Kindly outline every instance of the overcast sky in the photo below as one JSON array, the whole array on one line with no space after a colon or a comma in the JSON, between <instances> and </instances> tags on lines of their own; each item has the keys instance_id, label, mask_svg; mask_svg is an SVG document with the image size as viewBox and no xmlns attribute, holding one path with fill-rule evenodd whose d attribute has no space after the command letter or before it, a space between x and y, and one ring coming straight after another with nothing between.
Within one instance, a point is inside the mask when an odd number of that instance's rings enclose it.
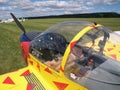
<instances>
[{"instance_id":1,"label":"overcast sky","mask_svg":"<svg viewBox=\"0 0 120 90\"><path fill-rule=\"evenodd\" d=\"M86 13L101 12L109 12L113 11L119 13L120 13L120 0L0 0L0 19L2 19L11 18L9 13L11 12L15 14L17 17L21 17L36 16L42 16L53 15L70 14Z\"/></svg>"}]
</instances>

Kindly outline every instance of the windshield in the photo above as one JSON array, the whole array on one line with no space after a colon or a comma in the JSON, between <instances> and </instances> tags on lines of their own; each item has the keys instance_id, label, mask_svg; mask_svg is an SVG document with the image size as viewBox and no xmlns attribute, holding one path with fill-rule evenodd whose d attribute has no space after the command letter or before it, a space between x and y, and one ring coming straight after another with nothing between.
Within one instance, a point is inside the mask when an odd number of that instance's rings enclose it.
<instances>
[{"instance_id":1,"label":"windshield","mask_svg":"<svg viewBox=\"0 0 120 90\"><path fill-rule=\"evenodd\" d=\"M58 33L64 36L69 43L79 31L80 32L83 28L84 28L94 23L82 21L65 21L67 22L62 22L51 27L47 29L44 33L52 32L57 33Z\"/></svg>"},{"instance_id":2,"label":"windshield","mask_svg":"<svg viewBox=\"0 0 120 90\"><path fill-rule=\"evenodd\" d=\"M64 72L66 77L73 81L83 85L89 89L92 90L119 90L120 86L120 69L117 68L120 68L120 63L116 61L116 60L120 61L120 40L117 39L120 38L120 36L114 33L106 28L102 26L100 26L95 28L94 28L89 31L83 35L71 49L69 54L67 60L65 67L65 72ZM98 87L100 86L104 86L100 88L98 88ZM72 44L72 43L73 42L69 43Z\"/></svg>"},{"instance_id":3,"label":"windshield","mask_svg":"<svg viewBox=\"0 0 120 90\"><path fill-rule=\"evenodd\" d=\"M77 33L81 31L82 29L91 24L92 23L87 22L77 21L72 21L68 22L63 22L55 25L51 27L39 35L33 40L31 42L30 46L30 50L29 50L32 55L40 61L50 67L57 71L59 71L61 62L62 60L62 58L67 47L69 43L74 37Z\"/></svg>"}]
</instances>

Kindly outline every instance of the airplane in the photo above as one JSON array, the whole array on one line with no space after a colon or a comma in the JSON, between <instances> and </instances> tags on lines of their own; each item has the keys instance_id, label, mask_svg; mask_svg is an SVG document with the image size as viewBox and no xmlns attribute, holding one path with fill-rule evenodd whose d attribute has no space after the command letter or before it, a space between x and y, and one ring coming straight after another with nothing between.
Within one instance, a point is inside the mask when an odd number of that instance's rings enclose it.
<instances>
[{"instance_id":1,"label":"airplane","mask_svg":"<svg viewBox=\"0 0 120 90\"><path fill-rule=\"evenodd\" d=\"M1 75L0 76L0 90L120 90L120 40L117 38L120 38L120 35L112 31L100 24L84 21L71 21L61 22L57 24L54 25L46 30L42 32L38 31L34 31L26 32L25 28L23 26L17 19L12 12L11 15L18 26L23 32L20 37L20 44L23 55L23 57L27 65L27 66L18 70Z\"/></svg>"}]
</instances>

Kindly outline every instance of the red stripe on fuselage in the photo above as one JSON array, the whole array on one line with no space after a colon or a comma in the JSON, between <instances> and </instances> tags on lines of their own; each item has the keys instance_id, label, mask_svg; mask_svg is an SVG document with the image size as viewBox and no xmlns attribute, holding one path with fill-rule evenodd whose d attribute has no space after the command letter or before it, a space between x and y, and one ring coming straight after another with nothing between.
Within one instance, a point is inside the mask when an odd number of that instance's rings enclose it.
<instances>
[{"instance_id":1,"label":"red stripe on fuselage","mask_svg":"<svg viewBox=\"0 0 120 90\"><path fill-rule=\"evenodd\" d=\"M30 42L26 41L28 42L20 42L20 46L22 51L23 57L26 63L27 63L27 59L29 56L29 50Z\"/></svg>"}]
</instances>

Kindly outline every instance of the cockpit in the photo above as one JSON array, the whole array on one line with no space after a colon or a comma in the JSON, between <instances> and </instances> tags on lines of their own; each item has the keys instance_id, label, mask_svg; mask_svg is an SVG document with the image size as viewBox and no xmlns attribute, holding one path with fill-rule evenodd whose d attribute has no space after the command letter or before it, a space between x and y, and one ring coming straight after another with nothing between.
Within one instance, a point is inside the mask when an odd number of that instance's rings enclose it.
<instances>
[{"instance_id":1,"label":"cockpit","mask_svg":"<svg viewBox=\"0 0 120 90\"><path fill-rule=\"evenodd\" d=\"M77 22L63 22L52 27L48 29L44 32L39 35L31 41L30 50L29 50L32 55L39 60L48 66L52 68L57 71L61 70L60 69L60 65L65 52L67 47L74 36L78 33L79 33L79 31L90 24L90 23L87 22L87 23L79 21L75 21Z\"/></svg>"},{"instance_id":2,"label":"cockpit","mask_svg":"<svg viewBox=\"0 0 120 90\"><path fill-rule=\"evenodd\" d=\"M104 90L107 88L112 88L112 85L120 85L119 81L120 81L119 75L120 77L120 71L116 66L120 67L120 64L117 64L117 61L120 61L120 40L116 39L120 37L120 36L114 33L101 25L95 26L94 23L84 22L78 21L74 21L72 22L64 22L56 25L48 29L44 32L39 35L33 40L31 42L30 49L30 53L41 62L58 72L60 71L60 67L61 63L65 63L64 70L64 75L69 79L90 89L91 90L98 90L97 84L104 87ZM115 79L110 79L110 78L114 78ZM102 89L98 89L101 90L103 90ZM114 67L113 65L114 62ZM110 89L113 90L115 89Z\"/></svg>"}]
</instances>

